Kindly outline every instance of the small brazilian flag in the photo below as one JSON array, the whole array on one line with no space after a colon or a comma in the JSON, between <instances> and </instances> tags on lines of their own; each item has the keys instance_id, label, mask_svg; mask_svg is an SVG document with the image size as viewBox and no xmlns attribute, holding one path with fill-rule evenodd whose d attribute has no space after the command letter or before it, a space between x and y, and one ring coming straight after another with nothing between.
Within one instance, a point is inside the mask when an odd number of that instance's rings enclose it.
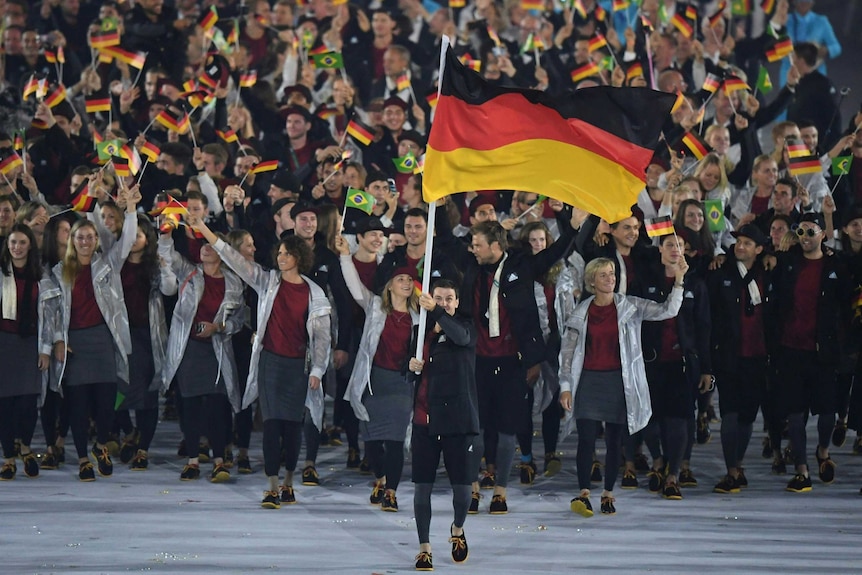
<instances>
[{"instance_id":1,"label":"small brazilian flag","mask_svg":"<svg viewBox=\"0 0 862 575\"><path fill-rule=\"evenodd\" d=\"M704 206L706 214L706 219L708 223L710 232L719 232L725 229L725 221L722 202L719 198L712 200L707 200L704 202Z\"/></svg>"},{"instance_id":2,"label":"small brazilian flag","mask_svg":"<svg viewBox=\"0 0 862 575\"><path fill-rule=\"evenodd\" d=\"M416 158L412 152L408 152L405 156L393 159L396 169L400 173L413 173L413 171L416 166Z\"/></svg>"},{"instance_id":3,"label":"small brazilian flag","mask_svg":"<svg viewBox=\"0 0 862 575\"><path fill-rule=\"evenodd\" d=\"M761 64L759 71L756 87L762 94L767 94L773 90L773 85L770 78L767 68Z\"/></svg>"},{"instance_id":4,"label":"small brazilian flag","mask_svg":"<svg viewBox=\"0 0 862 575\"><path fill-rule=\"evenodd\" d=\"M358 209L369 215L371 214L375 201L374 197L366 191L352 188L349 188L345 199L345 207Z\"/></svg>"},{"instance_id":5,"label":"small brazilian flag","mask_svg":"<svg viewBox=\"0 0 862 575\"><path fill-rule=\"evenodd\" d=\"M844 175L848 175L852 161L852 156L839 156L832 159L832 175L837 176Z\"/></svg>"},{"instance_id":6,"label":"small brazilian flag","mask_svg":"<svg viewBox=\"0 0 862 575\"><path fill-rule=\"evenodd\" d=\"M340 53L332 52L321 54L312 54L312 59L314 68L319 69L339 69L344 68L343 58Z\"/></svg>"},{"instance_id":7,"label":"small brazilian flag","mask_svg":"<svg viewBox=\"0 0 862 575\"><path fill-rule=\"evenodd\" d=\"M96 152L97 150L99 160L108 161L113 156L120 156L120 150L124 144L123 140L115 139L100 142L96 146Z\"/></svg>"}]
</instances>

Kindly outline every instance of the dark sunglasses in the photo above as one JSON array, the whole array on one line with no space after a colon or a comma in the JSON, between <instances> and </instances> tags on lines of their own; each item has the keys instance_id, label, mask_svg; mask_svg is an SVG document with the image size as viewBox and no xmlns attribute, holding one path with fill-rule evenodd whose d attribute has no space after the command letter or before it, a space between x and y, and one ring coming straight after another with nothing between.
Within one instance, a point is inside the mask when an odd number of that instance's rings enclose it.
<instances>
[{"instance_id":1,"label":"dark sunglasses","mask_svg":"<svg viewBox=\"0 0 862 575\"><path fill-rule=\"evenodd\" d=\"M809 237L813 237L821 233L822 230L813 228L802 228L800 227L796 229L796 233L799 237L803 237L807 234Z\"/></svg>"}]
</instances>

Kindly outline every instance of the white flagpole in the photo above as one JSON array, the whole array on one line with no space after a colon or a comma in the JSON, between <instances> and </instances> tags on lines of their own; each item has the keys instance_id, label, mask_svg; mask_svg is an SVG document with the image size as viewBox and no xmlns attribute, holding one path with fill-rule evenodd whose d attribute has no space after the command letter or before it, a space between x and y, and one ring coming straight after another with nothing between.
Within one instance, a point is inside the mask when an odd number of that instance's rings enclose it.
<instances>
[{"instance_id":1,"label":"white flagpole","mask_svg":"<svg viewBox=\"0 0 862 575\"><path fill-rule=\"evenodd\" d=\"M432 267L433 238L436 220L436 202L429 202L427 227L422 284L422 291L430 294L430 287ZM415 357L422 362L423 357L426 327L427 323L427 313L426 309L420 309L420 314L417 339L417 347ZM438 78L438 103L442 87L446 58L450 42L449 38L444 35L441 42L440 60Z\"/></svg>"}]
</instances>

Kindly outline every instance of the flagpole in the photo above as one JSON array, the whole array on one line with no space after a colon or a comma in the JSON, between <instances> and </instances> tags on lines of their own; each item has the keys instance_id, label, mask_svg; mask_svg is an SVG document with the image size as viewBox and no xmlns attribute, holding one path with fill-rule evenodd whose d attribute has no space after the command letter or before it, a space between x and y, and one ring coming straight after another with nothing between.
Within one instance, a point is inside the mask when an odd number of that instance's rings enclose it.
<instances>
[{"instance_id":1,"label":"flagpole","mask_svg":"<svg viewBox=\"0 0 862 575\"><path fill-rule=\"evenodd\" d=\"M339 144L339 148L343 148L344 145L346 141L347 133L347 127L345 127L345 130L341 137ZM347 124L348 126L350 122L355 114L355 109L354 109L348 118Z\"/></svg>"},{"instance_id":2,"label":"flagpole","mask_svg":"<svg viewBox=\"0 0 862 575\"><path fill-rule=\"evenodd\" d=\"M53 218L53 217L61 215L75 210L72 207L65 209L53 214L49 216L49 219Z\"/></svg>"},{"instance_id":3,"label":"flagpole","mask_svg":"<svg viewBox=\"0 0 862 575\"><path fill-rule=\"evenodd\" d=\"M137 183L140 184L142 180L142 177L147 166L150 162L148 157L147 157L143 166L141 170L138 175L138 179Z\"/></svg>"},{"instance_id":4,"label":"flagpole","mask_svg":"<svg viewBox=\"0 0 862 575\"><path fill-rule=\"evenodd\" d=\"M429 202L428 209L428 216L422 282L422 293L429 293L432 268L433 239L436 220L436 202ZM427 321L427 312L424 308L420 308L420 313L417 340L416 357L419 361L423 360L424 345ZM442 89L446 58L450 42L449 36L442 35L438 80L438 100Z\"/></svg>"}]
</instances>

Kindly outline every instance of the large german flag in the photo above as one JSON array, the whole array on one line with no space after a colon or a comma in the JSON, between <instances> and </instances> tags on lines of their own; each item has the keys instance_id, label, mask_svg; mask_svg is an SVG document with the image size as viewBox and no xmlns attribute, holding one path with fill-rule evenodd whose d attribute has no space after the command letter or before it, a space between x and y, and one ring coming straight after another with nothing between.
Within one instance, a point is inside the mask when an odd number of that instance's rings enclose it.
<instances>
[{"instance_id":1,"label":"large german flag","mask_svg":"<svg viewBox=\"0 0 862 575\"><path fill-rule=\"evenodd\" d=\"M423 196L429 202L454 193L490 189L512 189L539 193L582 208L611 222L627 217L645 183L645 170L651 159L663 124L667 119L676 99L674 95L641 88L596 87L577 91L559 99L553 99L540 91L492 87L478 74L466 70L449 49L441 84L441 92L427 149L423 183Z\"/></svg>"}]
</instances>

